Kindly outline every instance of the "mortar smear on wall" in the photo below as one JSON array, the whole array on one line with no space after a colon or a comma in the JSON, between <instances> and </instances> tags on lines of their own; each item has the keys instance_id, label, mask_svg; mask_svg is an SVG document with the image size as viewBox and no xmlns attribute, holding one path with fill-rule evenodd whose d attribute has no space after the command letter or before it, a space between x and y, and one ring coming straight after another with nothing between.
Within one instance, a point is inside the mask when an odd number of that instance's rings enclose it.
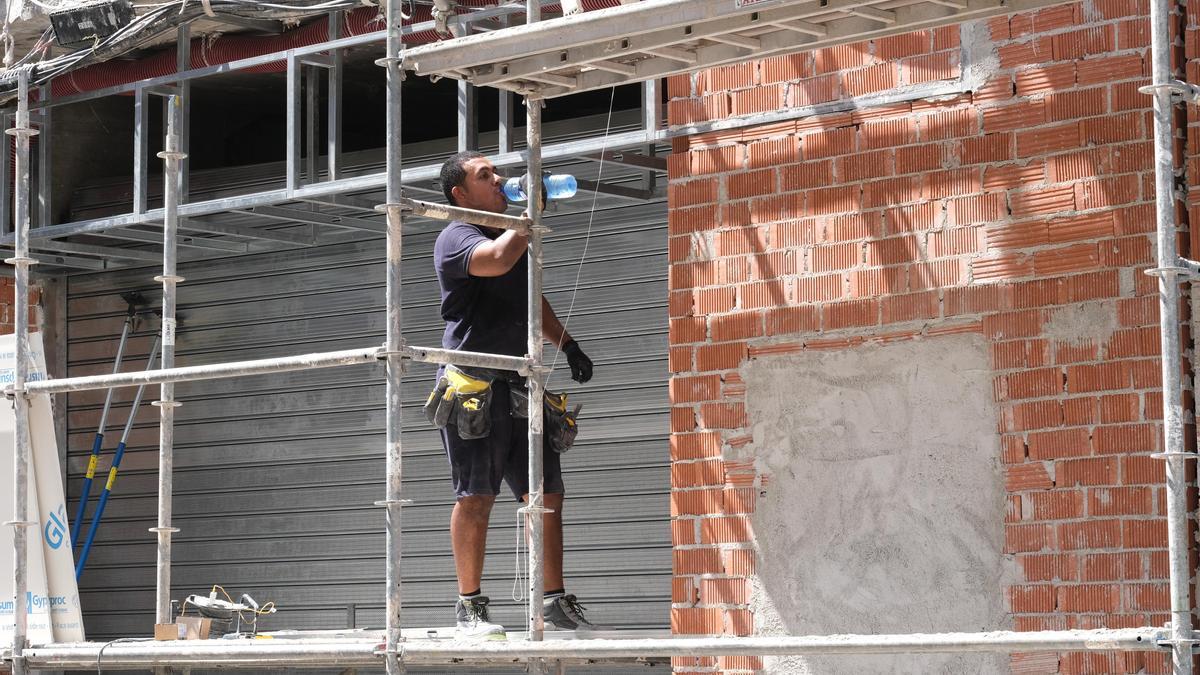
<instances>
[{"instance_id":1,"label":"mortar smear on wall","mask_svg":"<svg viewBox=\"0 0 1200 675\"><path fill-rule=\"evenodd\" d=\"M759 561L751 599L757 634L888 633L974 631L1009 628L1004 597L1005 585L1014 576L1011 562L1002 554L1005 496L988 348L982 336L960 335L834 351L816 351L752 361L742 369L754 442L730 453L754 462L771 480L754 518ZM790 658L769 660L767 670L773 673L935 673L998 672L1007 669L1007 657L992 655L908 655L900 656Z\"/></svg>"}]
</instances>

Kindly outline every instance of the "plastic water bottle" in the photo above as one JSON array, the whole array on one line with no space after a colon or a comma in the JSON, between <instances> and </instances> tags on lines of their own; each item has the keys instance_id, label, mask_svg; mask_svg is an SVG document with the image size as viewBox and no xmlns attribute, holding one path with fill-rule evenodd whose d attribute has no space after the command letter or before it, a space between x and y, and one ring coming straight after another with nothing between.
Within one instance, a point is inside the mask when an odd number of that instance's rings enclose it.
<instances>
[{"instance_id":1,"label":"plastic water bottle","mask_svg":"<svg viewBox=\"0 0 1200 675\"><path fill-rule=\"evenodd\" d=\"M546 198L550 200L566 199L575 196L577 189L577 182L574 176L566 174L543 175L543 184ZM509 201L514 203L525 202L529 199L526 189L525 176L509 178L503 188L504 194Z\"/></svg>"}]
</instances>

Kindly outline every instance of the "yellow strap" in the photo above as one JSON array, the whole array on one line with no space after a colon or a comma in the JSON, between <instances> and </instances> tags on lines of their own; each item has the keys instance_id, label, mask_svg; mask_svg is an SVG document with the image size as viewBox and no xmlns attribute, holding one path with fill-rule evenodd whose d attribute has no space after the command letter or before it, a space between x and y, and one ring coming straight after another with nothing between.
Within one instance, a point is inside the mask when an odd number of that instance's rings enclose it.
<instances>
[{"instance_id":1,"label":"yellow strap","mask_svg":"<svg viewBox=\"0 0 1200 675\"><path fill-rule=\"evenodd\" d=\"M108 478L105 489L111 491L116 479L118 471L118 467L112 467L110 469Z\"/></svg>"},{"instance_id":2,"label":"yellow strap","mask_svg":"<svg viewBox=\"0 0 1200 675\"><path fill-rule=\"evenodd\" d=\"M448 366L445 371L445 375L454 389L463 394L468 395L480 393L490 388L490 381L474 378L451 366Z\"/></svg>"},{"instance_id":3,"label":"yellow strap","mask_svg":"<svg viewBox=\"0 0 1200 675\"><path fill-rule=\"evenodd\" d=\"M98 455L91 455L88 464L86 474L86 479L93 479L95 475L96 470L98 461Z\"/></svg>"}]
</instances>

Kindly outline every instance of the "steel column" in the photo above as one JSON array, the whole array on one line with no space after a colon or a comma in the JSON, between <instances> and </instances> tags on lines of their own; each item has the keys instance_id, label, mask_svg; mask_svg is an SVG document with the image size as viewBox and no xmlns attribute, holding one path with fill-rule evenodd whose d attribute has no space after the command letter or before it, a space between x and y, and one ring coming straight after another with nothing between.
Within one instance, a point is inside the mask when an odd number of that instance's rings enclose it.
<instances>
[{"instance_id":1,"label":"steel column","mask_svg":"<svg viewBox=\"0 0 1200 675\"><path fill-rule=\"evenodd\" d=\"M478 94L474 86L460 79L457 83L457 143L458 151L479 150L479 137L477 111Z\"/></svg>"},{"instance_id":2,"label":"steel column","mask_svg":"<svg viewBox=\"0 0 1200 675\"><path fill-rule=\"evenodd\" d=\"M174 368L176 339L176 285L183 280L176 272L177 255L178 205L181 185L180 164L187 154L180 151L180 127L182 122L183 102L180 96L172 95L167 100L167 125L164 149L159 155L164 161L164 180L163 271L154 279L162 284L161 366L164 370ZM175 408L180 405L174 398L174 382L165 382L160 385L160 400L154 403L160 407L160 423L158 525L149 531L157 533L156 625L172 622L170 601L171 591L171 556L172 534L179 530L172 526L174 418Z\"/></svg>"},{"instance_id":3,"label":"steel column","mask_svg":"<svg viewBox=\"0 0 1200 675\"><path fill-rule=\"evenodd\" d=\"M28 566L29 528L36 525L29 512L29 487L31 460L31 441L29 429L29 402L25 388L31 356L29 349L29 268L34 262L29 256L28 244L30 197L30 137L38 133L30 127L29 98L29 71L23 68L18 74L18 103L15 127L5 132L16 138L14 208L15 255L4 262L13 265L15 278L13 306L15 342L13 391L15 424L14 445L14 519L5 524L14 527L14 627L12 649L14 675L22 675L25 671L23 655L28 633Z\"/></svg>"},{"instance_id":4,"label":"steel column","mask_svg":"<svg viewBox=\"0 0 1200 675\"><path fill-rule=\"evenodd\" d=\"M10 236L13 231L12 223L13 219L13 200L12 169L10 153L10 142L6 138L0 158L0 233ZM0 117L3 127L7 130L16 117L12 111L6 111Z\"/></svg>"},{"instance_id":5,"label":"steel column","mask_svg":"<svg viewBox=\"0 0 1200 675\"><path fill-rule=\"evenodd\" d=\"M343 52L340 48L330 49L330 66L327 71L327 108L326 117L327 139L327 180L335 180L339 177L341 168L342 126ZM330 41L339 40L344 13L340 11L336 11L329 14L328 37Z\"/></svg>"},{"instance_id":6,"label":"steel column","mask_svg":"<svg viewBox=\"0 0 1200 675\"><path fill-rule=\"evenodd\" d=\"M286 189L289 194L298 189L300 185L301 137L301 103L300 96L303 65L298 56L289 53L286 60Z\"/></svg>"},{"instance_id":7,"label":"steel column","mask_svg":"<svg viewBox=\"0 0 1200 675\"><path fill-rule=\"evenodd\" d=\"M303 142L304 148L305 182L310 184L318 182L318 149L319 137L318 126L320 121L318 109L319 97L319 78L320 74L313 66L303 67L304 97L304 105L305 111L303 127L305 131Z\"/></svg>"},{"instance_id":8,"label":"steel column","mask_svg":"<svg viewBox=\"0 0 1200 675\"><path fill-rule=\"evenodd\" d=\"M399 2L388 2L386 8L386 56L380 62L386 73L386 203L384 207L387 216L386 247L386 367L385 405L386 409L386 489L384 501L386 534L385 543L385 587L385 664L387 675L400 675L405 669L400 657L402 592L401 556L402 510L402 381L404 365L400 352L404 345L402 330L402 279L401 275L403 211L399 203L402 198L402 119L403 43L401 38L403 18Z\"/></svg>"},{"instance_id":9,"label":"steel column","mask_svg":"<svg viewBox=\"0 0 1200 675\"><path fill-rule=\"evenodd\" d=\"M663 113L662 92L666 80L648 80L643 82L642 121L644 130L649 133L659 132L663 125ZM655 191L657 179L655 172L646 172L642 178L642 189L648 191ZM648 157L653 157L655 152L655 145L651 143L643 147L643 153Z\"/></svg>"},{"instance_id":10,"label":"steel column","mask_svg":"<svg viewBox=\"0 0 1200 675\"><path fill-rule=\"evenodd\" d=\"M44 108L39 112L38 119L39 138L36 177L38 208L36 223L38 227L44 227L52 224L52 187L51 183L53 172L51 167L52 157L52 136L51 129L53 108ZM51 95L51 87L47 84L38 88L39 94L39 100L48 100Z\"/></svg>"},{"instance_id":11,"label":"steel column","mask_svg":"<svg viewBox=\"0 0 1200 675\"><path fill-rule=\"evenodd\" d=\"M190 164L187 159L187 155L190 151L190 80L182 79L175 85L181 100L180 123L176 132L179 139L178 151L183 153L179 165L180 176L178 202L184 203L188 202L190 190ZM176 45L176 71L181 74L191 70L191 53L190 24L185 23L177 26Z\"/></svg>"},{"instance_id":12,"label":"steel column","mask_svg":"<svg viewBox=\"0 0 1200 675\"><path fill-rule=\"evenodd\" d=\"M1174 675L1191 675L1193 638L1191 628L1191 570L1189 564L1189 536L1187 464L1190 455L1185 454L1180 314L1180 285L1185 268L1179 264L1174 179L1173 101L1170 86L1173 82L1169 25L1169 0L1151 0L1151 17L1154 150L1157 228L1157 270L1152 270L1159 278L1159 294L1164 434L1167 493L1167 525L1170 585L1172 662Z\"/></svg>"},{"instance_id":13,"label":"steel column","mask_svg":"<svg viewBox=\"0 0 1200 675\"><path fill-rule=\"evenodd\" d=\"M544 468L543 463L544 385L547 372L543 362L542 312L543 260L542 240L543 232L541 203L543 194L541 143L542 139L542 100L526 98L527 121L526 125L529 216L532 222L529 233L527 302L528 318L528 357L531 366L528 378L528 478L529 492L527 504L523 509L529 534L528 559L528 623L529 639L536 642L544 639L543 601L544 597ZM527 21L531 24L540 20L540 3L536 0L527 0Z\"/></svg>"},{"instance_id":14,"label":"steel column","mask_svg":"<svg viewBox=\"0 0 1200 675\"><path fill-rule=\"evenodd\" d=\"M134 92L134 145L133 168L133 199L132 214L137 215L144 214L148 208L149 107L149 92L144 88L137 88Z\"/></svg>"}]
</instances>

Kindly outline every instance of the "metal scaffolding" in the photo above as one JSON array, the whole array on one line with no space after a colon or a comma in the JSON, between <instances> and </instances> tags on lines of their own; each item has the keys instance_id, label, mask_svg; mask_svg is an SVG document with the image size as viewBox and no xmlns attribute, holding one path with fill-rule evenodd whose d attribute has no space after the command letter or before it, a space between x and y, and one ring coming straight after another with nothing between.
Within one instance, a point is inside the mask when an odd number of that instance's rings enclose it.
<instances>
[{"instance_id":1,"label":"metal scaffolding","mask_svg":"<svg viewBox=\"0 0 1200 675\"><path fill-rule=\"evenodd\" d=\"M1171 75L1167 0L1152 1L1153 79L1159 263L1163 372L1172 620L1169 626L1118 630L660 639L547 640L542 620L543 580L542 406L529 406L529 502L522 510L530 536L528 551L528 621L526 639L500 643L467 643L406 637L401 629L401 566L402 462L400 386L408 361L503 368L527 375L530 401L541 400L548 370L541 360L542 217L536 208L528 218L487 214L409 199L403 189L427 190L437 166L403 167L400 109L404 70L495 87L526 97L526 148L514 152L511 108L502 103L497 166L525 165L535 177L546 160L650 145L703 128L663 129L657 79L723 64L838 44L1055 4L1056 0L741 0L653 0L540 21L542 0L508 3L460 17L460 37L406 49L401 37L429 26L403 26L400 2L387 3L385 31L342 38L334 20L326 43L185 72L186 29L181 30L180 73L50 101L48 87L31 103L29 70L20 70L16 112L3 113L17 144L11 234L0 241L14 250L16 371L10 394L16 410L14 514L15 622L13 642L0 655L20 675L31 669L92 668L102 660L107 668L385 666L389 675L402 673L406 665L528 663L535 671L577 663L642 662L652 657L816 654L1113 650L1172 650L1175 675L1192 673L1192 647L1186 461L1197 456L1185 451L1180 367L1179 284L1200 274L1200 264L1177 256L1173 185L1171 105L1178 94L1194 99L1198 90ZM160 439L156 605L156 623L170 622L171 516L174 383L347 365L386 362L386 491L381 501L386 523L386 630L339 639L314 637L268 643L166 642L30 646L27 641L26 609L30 450L28 396L159 383ZM386 238L386 341L383 346L191 367L174 366L175 310L181 247L209 256L321 244L383 233ZM401 234L406 216L466 220L529 232L528 352L524 358L405 345L401 330ZM161 245L163 306L161 369L27 382L29 265L42 262L54 269L110 269L159 258L146 244ZM203 77L286 61L288 146L285 185L275 190L195 201L187 200L188 83ZM30 139L34 114L46 136L53 106L127 92L135 98L134 191L130 214L51 225L47 142L39 145L38 227L30 231ZM340 147L341 49L383 43L387 98L387 142L383 172L348 175ZM641 130L542 146L542 100L639 80L647 82ZM302 125L302 77L312 78L312 68L326 68L329 80L327 171L318 176L314 114ZM163 205L150 209L148 194L148 103L152 95L166 101ZM312 225L312 237L216 218L222 213ZM470 23L521 15L527 24L471 34ZM665 168L659 158L629 152L622 161L654 172ZM90 233L125 243L102 247L71 240ZM386 189L385 204L367 204L355 194ZM0 174L0 202L8 203L8 176ZM529 203L538 203L543 185L533 179ZM760 123L768 118L753 116L723 125ZM307 208L315 204L338 209L336 213ZM471 124L460 124L460 133L473 134Z\"/></svg>"}]
</instances>

